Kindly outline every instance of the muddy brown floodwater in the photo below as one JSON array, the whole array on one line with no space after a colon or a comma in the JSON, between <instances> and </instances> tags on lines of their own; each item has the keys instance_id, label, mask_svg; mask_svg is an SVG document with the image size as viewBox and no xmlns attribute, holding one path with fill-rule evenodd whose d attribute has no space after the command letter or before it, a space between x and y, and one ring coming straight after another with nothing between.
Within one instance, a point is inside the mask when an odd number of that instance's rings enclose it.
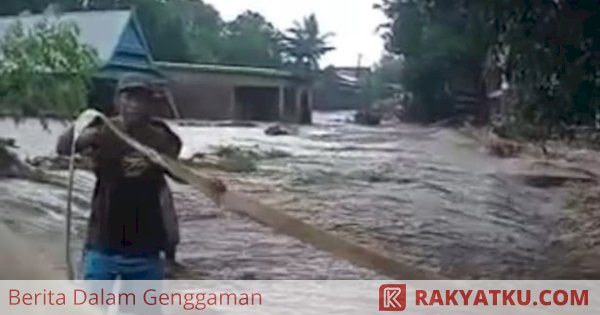
<instances>
[{"instance_id":1,"label":"muddy brown floodwater","mask_svg":"<svg viewBox=\"0 0 600 315\"><path fill-rule=\"evenodd\" d=\"M271 137L264 135L264 123L254 127L228 127L205 125L184 127L172 122L173 129L184 139L184 158L199 152L212 152L220 146L231 145L259 152L277 150L287 152L289 156L260 159L256 171L248 173L211 173L222 177L234 190L241 190L270 205L322 228L416 266L425 266L452 278L563 278L555 267L562 262L555 259L561 256L553 241L556 237L555 224L560 218L562 204L555 191L528 187L504 175L498 160L481 151L478 144L454 131L399 124L376 127L366 127L345 123L350 113L315 113L315 126L295 127L295 133L289 136ZM173 184L182 235L179 257L185 267L174 275L178 278L209 279L378 279L386 276L353 265L286 236L275 234L268 228L240 215L222 212L189 186ZM60 252L66 193L65 188L19 180L0 180L0 219L17 231L43 244L50 253ZM49 131L44 132L36 122L28 121L16 128L11 121L1 121L0 129L2 136L16 138L23 156L48 155L58 134L65 127L58 123L51 123ZM75 229L79 247L83 236L94 179L91 174L78 171L75 199ZM57 172L57 176L65 176L64 172Z\"/></svg>"}]
</instances>

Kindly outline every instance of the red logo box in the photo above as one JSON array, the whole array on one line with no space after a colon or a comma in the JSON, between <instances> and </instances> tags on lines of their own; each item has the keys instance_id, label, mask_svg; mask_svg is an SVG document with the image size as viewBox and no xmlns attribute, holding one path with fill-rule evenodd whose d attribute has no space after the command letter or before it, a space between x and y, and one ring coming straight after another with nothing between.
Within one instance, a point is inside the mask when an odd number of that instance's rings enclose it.
<instances>
[{"instance_id":1,"label":"red logo box","mask_svg":"<svg viewBox=\"0 0 600 315\"><path fill-rule=\"evenodd\" d=\"M404 311L406 308L406 284L385 284L380 286L379 291L379 311Z\"/></svg>"}]
</instances>

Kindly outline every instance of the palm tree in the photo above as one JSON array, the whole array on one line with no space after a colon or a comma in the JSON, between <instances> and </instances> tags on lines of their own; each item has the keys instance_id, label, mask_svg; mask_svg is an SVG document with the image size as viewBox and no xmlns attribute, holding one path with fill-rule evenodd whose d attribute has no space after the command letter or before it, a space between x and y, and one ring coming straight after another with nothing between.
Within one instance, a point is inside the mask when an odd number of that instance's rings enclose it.
<instances>
[{"instance_id":1,"label":"palm tree","mask_svg":"<svg viewBox=\"0 0 600 315\"><path fill-rule=\"evenodd\" d=\"M319 70L319 59L328 52L335 49L327 43L329 38L334 35L330 33L321 34L318 22L314 14L309 16L304 18L302 22L296 21L293 27L287 30L287 35L283 37L284 49L284 53L290 60L297 70L312 73Z\"/></svg>"}]
</instances>

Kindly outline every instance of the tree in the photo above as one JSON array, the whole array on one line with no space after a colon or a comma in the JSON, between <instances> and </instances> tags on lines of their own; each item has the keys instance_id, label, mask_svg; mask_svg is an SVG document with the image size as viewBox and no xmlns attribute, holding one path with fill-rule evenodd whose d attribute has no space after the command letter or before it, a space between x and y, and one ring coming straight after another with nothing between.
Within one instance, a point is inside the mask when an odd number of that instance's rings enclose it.
<instances>
[{"instance_id":1,"label":"tree","mask_svg":"<svg viewBox=\"0 0 600 315\"><path fill-rule=\"evenodd\" d=\"M255 12L248 11L241 14L234 20L226 24L224 35L224 45L223 54L221 61L227 64L277 68L283 65L281 40L282 36L278 30L261 15Z\"/></svg>"},{"instance_id":2,"label":"tree","mask_svg":"<svg viewBox=\"0 0 600 315\"><path fill-rule=\"evenodd\" d=\"M76 25L65 22L57 22L49 18L27 29L19 22L12 25L0 42L0 102L3 108L16 116L36 116L48 113L74 117L77 112L85 107L87 100L88 84L92 75L97 68L98 60L97 53L90 47L80 43L78 37L79 31Z\"/></svg>"},{"instance_id":3,"label":"tree","mask_svg":"<svg viewBox=\"0 0 600 315\"><path fill-rule=\"evenodd\" d=\"M71 10L76 9L80 7L80 0L12 0L2 0L2 2L0 5L0 15L15 15L25 11L28 11L34 13L38 13L42 12L51 4L55 4L63 10Z\"/></svg>"},{"instance_id":4,"label":"tree","mask_svg":"<svg viewBox=\"0 0 600 315\"><path fill-rule=\"evenodd\" d=\"M291 62L296 71L305 74L309 74L313 73L319 69L319 61L326 53L336 49L328 44L328 39L334 34L330 33L321 34L318 22L314 14L304 18L302 22L294 21L294 26L288 29L286 34L283 39L284 45L284 52L286 56Z\"/></svg>"},{"instance_id":5,"label":"tree","mask_svg":"<svg viewBox=\"0 0 600 315\"><path fill-rule=\"evenodd\" d=\"M192 1L186 0L88 0L87 7L80 9L91 10L122 9L135 8L146 35L154 57L157 60L177 62L218 63L221 53L221 37L223 22L218 12L214 7L199 0Z\"/></svg>"},{"instance_id":6,"label":"tree","mask_svg":"<svg viewBox=\"0 0 600 315\"><path fill-rule=\"evenodd\" d=\"M224 23L219 13L214 7L199 0L194 1L184 0L172 0L168 2L172 6L171 9L174 15L179 16L186 44L186 48L189 52L191 61L201 63L219 63L222 52L222 31L224 27Z\"/></svg>"},{"instance_id":7,"label":"tree","mask_svg":"<svg viewBox=\"0 0 600 315\"><path fill-rule=\"evenodd\" d=\"M385 30L386 49L391 53L402 56L404 63L399 80L412 97L412 102L407 110L413 113L414 118L420 121L433 121L457 114L460 111L487 119L485 99L486 93L483 77L485 61L494 42L494 37L490 35L490 29L485 12L480 10L477 1L446 0L384 0L380 7L388 17L390 21L383 26Z\"/></svg>"},{"instance_id":8,"label":"tree","mask_svg":"<svg viewBox=\"0 0 600 315\"><path fill-rule=\"evenodd\" d=\"M507 75L519 98L515 112L518 120L545 127L547 133L556 132L568 125L591 125L595 123L594 118L600 107L600 26L600 6L597 2L547 1L526 2L517 4L503 0L496 0L487 5L495 13L497 26L499 30L498 45L504 48L502 51Z\"/></svg>"},{"instance_id":9,"label":"tree","mask_svg":"<svg viewBox=\"0 0 600 315\"><path fill-rule=\"evenodd\" d=\"M548 133L569 125L594 123L594 114L599 113L600 99L599 61L600 41L600 5L595 2L575 2L563 0L518 2L507 0L475 1L447 0L385 0L378 6L388 17L389 22L384 25L387 51L404 57L405 64L401 74L403 87L413 95L413 109L421 113L421 119L428 120L457 114L460 92L470 85L476 107L470 111L481 116L487 116L487 107L485 102L486 82L484 75L487 66L500 68L519 98L511 116L517 125L530 124L545 127Z\"/></svg>"},{"instance_id":10,"label":"tree","mask_svg":"<svg viewBox=\"0 0 600 315\"><path fill-rule=\"evenodd\" d=\"M176 13L176 2L165 2L157 0L130 0L127 5L135 7L136 11L152 52L154 59L163 61L180 62L192 62L192 53L186 41L186 35L183 28L184 23L181 16Z\"/></svg>"},{"instance_id":11,"label":"tree","mask_svg":"<svg viewBox=\"0 0 600 315\"><path fill-rule=\"evenodd\" d=\"M363 103L369 105L378 100L387 99L393 97L395 93L399 92L400 80L400 73L402 73L404 66L404 60L396 56L387 54L383 56L379 62L374 68L371 74L360 82L361 85L360 92Z\"/></svg>"}]
</instances>

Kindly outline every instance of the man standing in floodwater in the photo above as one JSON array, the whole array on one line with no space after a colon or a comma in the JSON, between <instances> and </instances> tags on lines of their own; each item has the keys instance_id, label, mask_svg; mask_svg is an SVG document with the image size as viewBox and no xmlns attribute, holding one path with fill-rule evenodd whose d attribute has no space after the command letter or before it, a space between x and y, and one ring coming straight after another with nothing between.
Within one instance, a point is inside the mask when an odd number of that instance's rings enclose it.
<instances>
[{"instance_id":1,"label":"man standing in floodwater","mask_svg":"<svg viewBox=\"0 0 600 315\"><path fill-rule=\"evenodd\" d=\"M167 250L167 233L161 211L161 194L166 188L165 170L150 161L130 147L98 119L87 127L75 141L76 151L88 153L92 158L97 179L92 201L92 211L89 222L88 233L84 251L84 279L93 280L110 280L120 277L125 280L159 280L164 278L164 263L161 257L161 252ZM180 139L164 122L153 119L151 106L155 94L150 79L144 76L132 74L123 77L118 83L115 102L120 115L111 119L116 126L144 145L172 158L178 158L182 144ZM69 154L73 139L72 130L68 130L60 137L57 147L58 154Z\"/></svg>"}]
</instances>

